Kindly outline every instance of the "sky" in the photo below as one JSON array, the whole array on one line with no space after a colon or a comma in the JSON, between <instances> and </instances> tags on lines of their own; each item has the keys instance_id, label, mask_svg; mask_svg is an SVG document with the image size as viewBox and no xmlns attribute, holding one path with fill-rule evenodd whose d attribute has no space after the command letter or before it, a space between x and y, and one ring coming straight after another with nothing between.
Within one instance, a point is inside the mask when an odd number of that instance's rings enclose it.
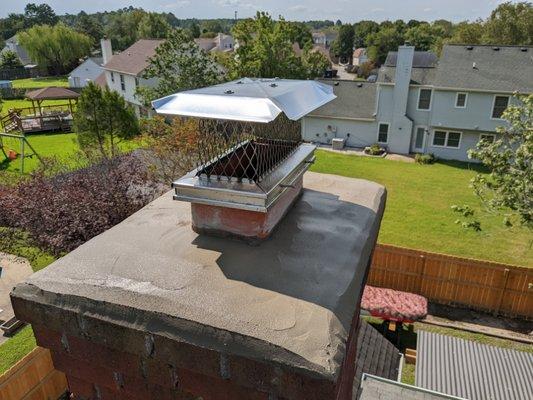
<instances>
[{"instance_id":1,"label":"sky","mask_svg":"<svg viewBox=\"0 0 533 400\"><path fill-rule=\"evenodd\" d=\"M402 19L406 20L415 19L431 21L437 19L446 19L454 22L488 17L491 11L504 0L343 0L271 0L267 1L253 0L93 0L89 1L75 0L50 0L46 1L32 0L0 0L0 17L6 16L10 13L22 13L26 2L47 3L59 14L69 13L74 14L82 10L89 13L107 10L113 10L129 6L140 7L148 11L172 12L179 18L233 18L236 10L239 18L253 16L257 10L267 11L274 16L282 15L289 20L316 20L321 19L340 20L344 22L354 22L364 19L369 19L377 21Z\"/></svg>"}]
</instances>

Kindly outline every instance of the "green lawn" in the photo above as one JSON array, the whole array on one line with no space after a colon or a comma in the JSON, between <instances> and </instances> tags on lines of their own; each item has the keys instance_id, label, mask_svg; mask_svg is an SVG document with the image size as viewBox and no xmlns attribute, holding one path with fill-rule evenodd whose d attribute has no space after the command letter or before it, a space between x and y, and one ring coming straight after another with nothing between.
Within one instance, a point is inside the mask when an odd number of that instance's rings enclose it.
<instances>
[{"instance_id":1,"label":"green lawn","mask_svg":"<svg viewBox=\"0 0 533 400\"><path fill-rule=\"evenodd\" d=\"M483 230L479 232L465 229L454 223L458 216L449 207L455 204L470 204L474 209L480 210L479 202L469 187L469 181L477 172L469 168L468 164L456 162L441 162L431 165L425 165L375 158L341 154L323 150L317 150L317 161L312 168L313 171L366 179L380 183L387 188L388 194L386 209L378 241L382 243L454 255L533 267L533 250L531 246L533 235L525 229L517 228L509 229L503 226L502 217L481 212L479 215ZM480 168L472 164L470 168Z\"/></svg>"},{"instance_id":2,"label":"green lawn","mask_svg":"<svg viewBox=\"0 0 533 400\"><path fill-rule=\"evenodd\" d=\"M1 375L36 347L36 343L31 326L25 326L15 335L0 346L0 375Z\"/></svg>"},{"instance_id":3,"label":"green lawn","mask_svg":"<svg viewBox=\"0 0 533 400\"><path fill-rule=\"evenodd\" d=\"M28 89L33 88L37 88L53 86L57 86L68 87L68 78L65 76L57 76L53 77L32 78L13 80L13 88L26 88Z\"/></svg>"}]
</instances>

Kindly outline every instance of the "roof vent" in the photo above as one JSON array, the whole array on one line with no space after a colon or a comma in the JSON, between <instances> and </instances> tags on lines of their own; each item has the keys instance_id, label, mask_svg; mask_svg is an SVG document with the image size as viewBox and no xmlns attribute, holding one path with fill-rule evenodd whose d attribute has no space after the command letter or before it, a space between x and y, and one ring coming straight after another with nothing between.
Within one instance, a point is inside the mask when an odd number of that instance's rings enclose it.
<instances>
[{"instance_id":1,"label":"roof vent","mask_svg":"<svg viewBox=\"0 0 533 400\"><path fill-rule=\"evenodd\" d=\"M472 68L475 69L477 69L477 65L476 62L473 62Z\"/></svg>"},{"instance_id":2,"label":"roof vent","mask_svg":"<svg viewBox=\"0 0 533 400\"><path fill-rule=\"evenodd\" d=\"M271 85L270 83L270 87L274 88L278 86L276 83L272 83Z\"/></svg>"},{"instance_id":3,"label":"roof vent","mask_svg":"<svg viewBox=\"0 0 533 400\"><path fill-rule=\"evenodd\" d=\"M527 52L529 50L525 47L522 47L520 50L523 52Z\"/></svg>"},{"instance_id":4,"label":"roof vent","mask_svg":"<svg viewBox=\"0 0 533 400\"><path fill-rule=\"evenodd\" d=\"M228 94L234 94L234 91L230 90L227 90L223 93Z\"/></svg>"},{"instance_id":5,"label":"roof vent","mask_svg":"<svg viewBox=\"0 0 533 400\"><path fill-rule=\"evenodd\" d=\"M466 46L466 50L473 50L473 46Z\"/></svg>"},{"instance_id":6,"label":"roof vent","mask_svg":"<svg viewBox=\"0 0 533 400\"><path fill-rule=\"evenodd\" d=\"M493 47L494 52L495 51L499 51L501 49L498 47Z\"/></svg>"},{"instance_id":7,"label":"roof vent","mask_svg":"<svg viewBox=\"0 0 533 400\"><path fill-rule=\"evenodd\" d=\"M334 86L339 86L339 82L337 80L334 84Z\"/></svg>"},{"instance_id":8,"label":"roof vent","mask_svg":"<svg viewBox=\"0 0 533 400\"><path fill-rule=\"evenodd\" d=\"M358 83L357 86L358 88L362 88L363 86L363 84L362 83Z\"/></svg>"}]
</instances>

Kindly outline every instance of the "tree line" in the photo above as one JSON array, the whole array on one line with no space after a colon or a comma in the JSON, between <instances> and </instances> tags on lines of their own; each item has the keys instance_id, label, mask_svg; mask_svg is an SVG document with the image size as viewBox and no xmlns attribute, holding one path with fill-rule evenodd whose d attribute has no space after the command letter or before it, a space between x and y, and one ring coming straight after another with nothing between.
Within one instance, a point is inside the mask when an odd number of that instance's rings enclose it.
<instances>
[{"instance_id":1,"label":"tree line","mask_svg":"<svg viewBox=\"0 0 533 400\"><path fill-rule=\"evenodd\" d=\"M338 27L338 38L334 44L333 48L337 56L351 59L353 49L362 47L367 48L370 59L379 65L384 62L389 51L397 50L398 46L407 42L415 46L416 50L431 51L439 55L443 45L447 43L470 44L533 45L533 7L531 2L521 2L517 3L505 2L495 8L487 19L478 19L472 22L466 21L455 23L442 19L431 22L412 20L406 22L402 20L378 22L367 20L360 21L354 24L343 24Z\"/></svg>"}]
</instances>

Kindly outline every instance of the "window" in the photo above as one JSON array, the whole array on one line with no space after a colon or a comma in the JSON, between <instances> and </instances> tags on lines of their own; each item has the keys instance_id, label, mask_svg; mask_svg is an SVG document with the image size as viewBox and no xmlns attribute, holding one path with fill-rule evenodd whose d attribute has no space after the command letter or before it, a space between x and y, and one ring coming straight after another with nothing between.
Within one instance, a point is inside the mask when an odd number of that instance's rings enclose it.
<instances>
[{"instance_id":1,"label":"window","mask_svg":"<svg viewBox=\"0 0 533 400\"><path fill-rule=\"evenodd\" d=\"M120 80L121 90L124 91L125 91L125 84L124 75L120 74Z\"/></svg>"},{"instance_id":2,"label":"window","mask_svg":"<svg viewBox=\"0 0 533 400\"><path fill-rule=\"evenodd\" d=\"M139 87L139 78L137 77L135 77L135 86L138 87Z\"/></svg>"},{"instance_id":3,"label":"window","mask_svg":"<svg viewBox=\"0 0 533 400\"><path fill-rule=\"evenodd\" d=\"M430 110L431 103L432 91L431 89L421 89L423 88L419 89L418 106L417 110Z\"/></svg>"},{"instance_id":4,"label":"window","mask_svg":"<svg viewBox=\"0 0 533 400\"><path fill-rule=\"evenodd\" d=\"M446 142L446 140L447 132L443 131L436 131L434 132L433 145L436 146L445 146Z\"/></svg>"},{"instance_id":5,"label":"window","mask_svg":"<svg viewBox=\"0 0 533 400\"><path fill-rule=\"evenodd\" d=\"M493 143L495 140L495 134L486 133L482 133L481 135L480 133L480 141L484 141L488 143Z\"/></svg>"},{"instance_id":6,"label":"window","mask_svg":"<svg viewBox=\"0 0 533 400\"><path fill-rule=\"evenodd\" d=\"M387 143L388 141L388 134L389 124L387 123L381 123L379 124L378 133L378 143Z\"/></svg>"},{"instance_id":7,"label":"window","mask_svg":"<svg viewBox=\"0 0 533 400\"><path fill-rule=\"evenodd\" d=\"M433 138L433 146L438 147L460 148L461 135L461 132L455 132L435 130Z\"/></svg>"},{"instance_id":8,"label":"window","mask_svg":"<svg viewBox=\"0 0 533 400\"><path fill-rule=\"evenodd\" d=\"M466 108L467 100L467 93L460 93L460 92L456 94L455 107L458 108Z\"/></svg>"},{"instance_id":9,"label":"window","mask_svg":"<svg viewBox=\"0 0 533 400\"><path fill-rule=\"evenodd\" d=\"M509 103L509 96L495 96L494 99L492 113L492 118L495 119L500 119L503 113L507 107Z\"/></svg>"},{"instance_id":10,"label":"window","mask_svg":"<svg viewBox=\"0 0 533 400\"><path fill-rule=\"evenodd\" d=\"M114 84L115 80L114 77L114 73L112 72L110 73L111 77L111 80Z\"/></svg>"}]
</instances>

